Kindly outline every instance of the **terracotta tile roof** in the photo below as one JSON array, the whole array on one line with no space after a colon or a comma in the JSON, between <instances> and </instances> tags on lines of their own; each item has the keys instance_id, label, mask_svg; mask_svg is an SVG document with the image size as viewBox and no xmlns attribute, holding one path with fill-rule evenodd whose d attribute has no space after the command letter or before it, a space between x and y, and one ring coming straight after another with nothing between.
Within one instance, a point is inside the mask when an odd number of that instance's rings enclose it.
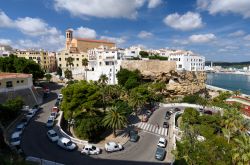
<instances>
[{"instance_id":1,"label":"terracotta tile roof","mask_svg":"<svg viewBox=\"0 0 250 165\"><path fill-rule=\"evenodd\" d=\"M11 78L27 78L32 77L32 74L17 73L12 73L0 72L0 79Z\"/></svg>"},{"instance_id":2,"label":"terracotta tile roof","mask_svg":"<svg viewBox=\"0 0 250 165\"><path fill-rule=\"evenodd\" d=\"M98 40L83 38L76 38L76 40L78 40L90 42L104 43L109 43L114 44L116 43L105 40Z\"/></svg>"}]
</instances>

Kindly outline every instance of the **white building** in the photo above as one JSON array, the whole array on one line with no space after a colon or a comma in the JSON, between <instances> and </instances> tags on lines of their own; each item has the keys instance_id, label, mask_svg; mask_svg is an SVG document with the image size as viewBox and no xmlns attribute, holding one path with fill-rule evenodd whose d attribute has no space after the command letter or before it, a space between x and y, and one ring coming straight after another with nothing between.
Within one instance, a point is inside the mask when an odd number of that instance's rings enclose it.
<instances>
[{"instance_id":1,"label":"white building","mask_svg":"<svg viewBox=\"0 0 250 165\"><path fill-rule=\"evenodd\" d=\"M132 46L130 47L125 49L124 52L123 59L129 59L139 57L139 54L141 50L142 52L142 48L138 46Z\"/></svg>"},{"instance_id":2,"label":"white building","mask_svg":"<svg viewBox=\"0 0 250 165\"><path fill-rule=\"evenodd\" d=\"M11 47L7 45L0 45L0 57L5 57L9 56L12 52L13 51L12 47Z\"/></svg>"},{"instance_id":3,"label":"white building","mask_svg":"<svg viewBox=\"0 0 250 165\"><path fill-rule=\"evenodd\" d=\"M190 51L186 51L181 50L173 52L169 56L169 60L172 61L176 61L176 66L177 70L195 71L204 71L205 62L205 58L206 57L197 55Z\"/></svg>"},{"instance_id":4,"label":"white building","mask_svg":"<svg viewBox=\"0 0 250 165\"><path fill-rule=\"evenodd\" d=\"M108 84L117 84L117 80L116 75L117 73L120 69L121 61L124 54L124 52L122 49L112 48L108 48L104 46L100 46L99 48L95 48L88 51L88 58L89 62L87 74L87 81L93 80L94 81L98 81L101 75L104 74L108 77Z\"/></svg>"}]
</instances>

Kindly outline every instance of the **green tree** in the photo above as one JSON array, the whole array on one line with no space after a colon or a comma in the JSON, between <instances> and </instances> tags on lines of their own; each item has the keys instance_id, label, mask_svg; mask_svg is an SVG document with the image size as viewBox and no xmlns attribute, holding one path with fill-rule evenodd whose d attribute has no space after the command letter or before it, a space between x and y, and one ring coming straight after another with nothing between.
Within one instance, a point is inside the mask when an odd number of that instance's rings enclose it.
<instances>
[{"instance_id":1,"label":"green tree","mask_svg":"<svg viewBox=\"0 0 250 165\"><path fill-rule=\"evenodd\" d=\"M60 76L62 76L62 69L59 67L57 67L56 74Z\"/></svg>"},{"instance_id":2,"label":"green tree","mask_svg":"<svg viewBox=\"0 0 250 165\"><path fill-rule=\"evenodd\" d=\"M50 81L52 77L52 75L48 73L49 74L45 74L45 77L48 82L50 82Z\"/></svg>"},{"instance_id":3,"label":"green tree","mask_svg":"<svg viewBox=\"0 0 250 165\"><path fill-rule=\"evenodd\" d=\"M87 80L87 71L88 61L89 63L88 59L84 58L83 60L82 58L82 66L84 66L85 70L85 80Z\"/></svg>"},{"instance_id":4,"label":"green tree","mask_svg":"<svg viewBox=\"0 0 250 165\"><path fill-rule=\"evenodd\" d=\"M239 96L241 93L241 91L240 90L237 90L233 91L233 93L235 96Z\"/></svg>"},{"instance_id":5,"label":"green tree","mask_svg":"<svg viewBox=\"0 0 250 165\"><path fill-rule=\"evenodd\" d=\"M192 108L185 108L184 113L182 115L182 119L183 123L190 124L194 124L198 123L199 119L199 113L196 109Z\"/></svg>"},{"instance_id":6,"label":"green tree","mask_svg":"<svg viewBox=\"0 0 250 165\"><path fill-rule=\"evenodd\" d=\"M69 56L66 60L66 65L70 66L70 68L74 65L73 60L74 62L74 58L70 57Z\"/></svg>"},{"instance_id":7,"label":"green tree","mask_svg":"<svg viewBox=\"0 0 250 165\"><path fill-rule=\"evenodd\" d=\"M64 71L65 78L69 79L70 80L73 78L72 73L72 71L67 69Z\"/></svg>"},{"instance_id":8,"label":"green tree","mask_svg":"<svg viewBox=\"0 0 250 165\"><path fill-rule=\"evenodd\" d=\"M106 85L108 82L108 78L106 74L101 74L98 80L98 84L99 83L102 85Z\"/></svg>"},{"instance_id":9,"label":"green tree","mask_svg":"<svg viewBox=\"0 0 250 165\"><path fill-rule=\"evenodd\" d=\"M250 159L250 137L245 134L243 134L239 137L234 139L235 144L236 144L234 148L233 149L233 154L232 159L235 164L240 165L249 165Z\"/></svg>"},{"instance_id":10,"label":"green tree","mask_svg":"<svg viewBox=\"0 0 250 165\"><path fill-rule=\"evenodd\" d=\"M141 81L141 77L142 77L139 70L131 71L130 71L126 69L121 69L117 74L118 84L124 87L129 90L130 89L135 88L133 87L139 86L139 85Z\"/></svg>"},{"instance_id":11,"label":"green tree","mask_svg":"<svg viewBox=\"0 0 250 165\"><path fill-rule=\"evenodd\" d=\"M124 112L119 110L118 107L112 107L110 110L106 111L105 116L103 119L103 124L104 126L112 129L113 131L114 138L116 135L116 130L119 129L120 129L126 126L127 122L126 116Z\"/></svg>"},{"instance_id":12,"label":"green tree","mask_svg":"<svg viewBox=\"0 0 250 165\"><path fill-rule=\"evenodd\" d=\"M148 52L144 51L140 51L139 53L142 58L147 58L149 56Z\"/></svg>"},{"instance_id":13,"label":"green tree","mask_svg":"<svg viewBox=\"0 0 250 165\"><path fill-rule=\"evenodd\" d=\"M196 101L200 99L200 96L197 94L193 94L195 95L188 95L183 98L183 102L192 104L196 104L198 102Z\"/></svg>"}]
</instances>

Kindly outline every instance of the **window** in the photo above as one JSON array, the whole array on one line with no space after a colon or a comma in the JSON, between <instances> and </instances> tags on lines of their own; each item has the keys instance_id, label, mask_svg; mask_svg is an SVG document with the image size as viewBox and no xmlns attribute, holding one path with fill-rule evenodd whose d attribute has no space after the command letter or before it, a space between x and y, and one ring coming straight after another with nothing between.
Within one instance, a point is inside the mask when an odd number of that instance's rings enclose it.
<instances>
[{"instance_id":1,"label":"window","mask_svg":"<svg viewBox=\"0 0 250 165\"><path fill-rule=\"evenodd\" d=\"M77 68L79 66L77 63Z\"/></svg>"},{"instance_id":2,"label":"window","mask_svg":"<svg viewBox=\"0 0 250 165\"><path fill-rule=\"evenodd\" d=\"M19 80L16 82L19 83Z\"/></svg>"},{"instance_id":3,"label":"window","mask_svg":"<svg viewBox=\"0 0 250 165\"><path fill-rule=\"evenodd\" d=\"M59 58L59 61L61 61L61 58Z\"/></svg>"},{"instance_id":4,"label":"window","mask_svg":"<svg viewBox=\"0 0 250 165\"><path fill-rule=\"evenodd\" d=\"M32 57L29 57L29 59L32 59Z\"/></svg>"},{"instance_id":5,"label":"window","mask_svg":"<svg viewBox=\"0 0 250 165\"><path fill-rule=\"evenodd\" d=\"M63 65L59 64L60 67Z\"/></svg>"},{"instance_id":6,"label":"window","mask_svg":"<svg viewBox=\"0 0 250 165\"><path fill-rule=\"evenodd\" d=\"M79 61L79 58L76 58L77 61Z\"/></svg>"},{"instance_id":7,"label":"window","mask_svg":"<svg viewBox=\"0 0 250 165\"><path fill-rule=\"evenodd\" d=\"M46 57L43 58L46 60Z\"/></svg>"},{"instance_id":8,"label":"window","mask_svg":"<svg viewBox=\"0 0 250 165\"><path fill-rule=\"evenodd\" d=\"M0 81L0 85L1 87L1 83Z\"/></svg>"},{"instance_id":9,"label":"window","mask_svg":"<svg viewBox=\"0 0 250 165\"><path fill-rule=\"evenodd\" d=\"M8 81L7 83L6 81L6 87L8 88L13 87L12 81Z\"/></svg>"},{"instance_id":10,"label":"window","mask_svg":"<svg viewBox=\"0 0 250 165\"><path fill-rule=\"evenodd\" d=\"M21 80L21 83L25 82L23 81L25 80Z\"/></svg>"}]
</instances>

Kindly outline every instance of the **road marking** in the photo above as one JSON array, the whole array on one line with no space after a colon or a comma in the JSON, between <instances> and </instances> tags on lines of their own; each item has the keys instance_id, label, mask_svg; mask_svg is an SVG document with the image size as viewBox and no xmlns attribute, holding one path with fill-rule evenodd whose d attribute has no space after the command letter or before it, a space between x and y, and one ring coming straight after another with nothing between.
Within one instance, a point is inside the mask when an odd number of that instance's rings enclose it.
<instances>
[{"instance_id":1,"label":"road marking","mask_svg":"<svg viewBox=\"0 0 250 165\"><path fill-rule=\"evenodd\" d=\"M144 129L148 130L148 129L150 125L151 124L147 124L147 127Z\"/></svg>"},{"instance_id":2,"label":"road marking","mask_svg":"<svg viewBox=\"0 0 250 165\"><path fill-rule=\"evenodd\" d=\"M161 133L162 128L160 127L159 131L158 129L158 134L162 134Z\"/></svg>"},{"instance_id":3,"label":"road marking","mask_svg":"<svg viewBox=\"0 0 250 165\"><path fill-rule=\"evenodd\" d=\"M146 125L146 123L143 123L141 127L143 130Z\"/></svg>"},{"instance_id":4,"label":"road marking","mask_svg":"<svg viewBox=\"0 0 250 165\"><path fill-rule=\"evenodd\" d=\"M152 133L154 128L155 130L155 128L154 124L151 130Z\"/></svg>"},{"instance_id":5,"label":"road marking","mask_svg":"<svg viewBox=\"0 0 250 165\"><path fill-rule=\"evenodd\" d=\"M152 130L152 132L155 132L156 128L155 125Z\"/></svg>"},{"instance_id":6,"label":"road marking","mask_svg":"<svg viewBox=\"0 0 250 165\"><path fill-rule=\"evenodd\" d=\"M165 136L167 136L167 131L169 130L165 129Z\"/></svg>"},{"instance_id":7,"label":"road marking","mask_svg":"<svg viewBox=\"0 0 250 165\"><path fill-rule=\"evenodd\" d=\"M150 125L149 129L146 130L150 131L152 129L150 128L154 125Z\"/></svg>"},{"instance_id":8,"label":"road marking","mask_svg":"<svg viewBox=\"0 0 250 165\"><path fill-rule=\"evenodd\" d=\"M142 122L141 122L137 124L137 127L141 128Z\"/></svg>"},{"instance_id":9,"label":"road marking","mask_svg":"<svg viewBox=\"0 0 250 165\"><path fill-rule=\"evenodd\" d=\"M164 129L163 127L161 134L162 135L164 135Z\"/></svg>"}]
</instances>

